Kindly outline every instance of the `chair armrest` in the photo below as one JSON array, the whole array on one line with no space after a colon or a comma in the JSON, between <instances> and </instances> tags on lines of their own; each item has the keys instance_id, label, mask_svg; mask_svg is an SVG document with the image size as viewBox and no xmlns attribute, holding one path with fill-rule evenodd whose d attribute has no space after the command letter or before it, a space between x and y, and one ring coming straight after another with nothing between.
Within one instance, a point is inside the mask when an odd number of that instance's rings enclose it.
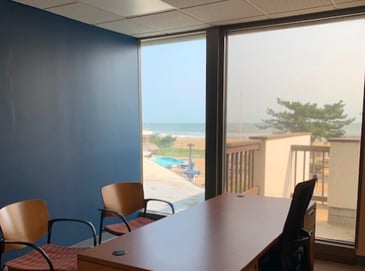
<instances>
[{"instance_id":1,"label":"chair armrest","mask_svg":"<svg viewBox=\"0 0 365 271\"><path fill-rule=\"evenodd\" d=\"M301 228L300 233L300 237L299 237L291 242L293 248L302 246L306 248L309 246L309 242L311 235L311 233L303 228Z\"/></svg>"},{"instance_id":2,"label":"chair armrest","mask_svg":"<svg viewBox=\"0 0 365 271\"><path fill-rule=\"evenodd\" d=\"M28 242L11 240L0 240L0 242L1 246L5 246L7 244L17 244L29 247L33 249L42 255L43 258L45 259L49 266L50 270L50 271L54 271L54 268L52 263L49 257L45 251L40 247L32 243ZM0 268L4 267L1 264L1 260L0 262Z\"/></svg>"},{"instance_id":3,"label":"chair armrest","mask_svg":"<svg viewBox=\"0 0 365 271\"><path fill-rule=\"evenodd\" d=\"M104 217L105 213L109 213L113 214L113 216L120 218L123 222L124 223L125 223L127 227L129 232L131 232L131 229L129 224L127 220L121 213L114 210L101 208L98 210L102 212L102 217Z\"/></svg>"},{"instance_id":4,"label":"chair armrest","mask_svg":"<svg viewBox=\"0 0 365 271\"><path fill-rule=\"evenodd\" d=\"M66 221L67 222L75 222L84 224L88 226L92 233L94 246L98 245L97 244L97 242L96 231L94 225L89 221L85 220L68 218L55 218L57 219L52 219L48 221L48 234L47 243L49 244L51 240L52 228L53 224L57 222L62 222Z\"/></svg>"},{"instance_id":5,"label":"chair armrest","mask_svg":"<svg viewBox=\"0 0 365 271\"><path fill-rule=\"evenodd\" d=\"M301 228L300 233L300 237L290 243L291 250L294 251L298 251L301 256L298 260L302 261L305 266L309 265L310 259L310 251L309 253L310 247L310 243L311 233L303 228ZM302 270L306 270L308 269L304 269Z\"/></svg>"},{"instance_id":6,"label":"chair armrest","mask_svg":"<svg viewBox=\"0 0 365 271\"><path fill-rule=\"evenodd\" d=\"M152 201L155 201L164 203L168 205L171 209L171 213L174 214L175 212L175 210L173 204L170 202L165 200L153 198L151 198L143 200L145 201L144 214L145 215L147 211L147 204Z\"/></svg>"},{"instance_id":7,"label":"chair armrest","mask_svg":"<svg viewBox=\"0 0 365 271\"><path fill-rule=\"evenodd\" d=\"M309 231L303 228L301 228L300 231L300 238L297 239L300 240L306 240L306 241L310 239L312 235L312 232Z\"/></svg>"}]
</instances>

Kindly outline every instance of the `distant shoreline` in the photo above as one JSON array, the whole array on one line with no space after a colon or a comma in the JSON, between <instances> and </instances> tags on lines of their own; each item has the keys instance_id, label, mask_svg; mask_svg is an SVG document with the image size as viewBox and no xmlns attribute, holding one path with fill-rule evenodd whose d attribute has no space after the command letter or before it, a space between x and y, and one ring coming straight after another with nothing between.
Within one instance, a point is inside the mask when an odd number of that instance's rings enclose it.
<instances>
[{"instance_id":1,"label":"distant shoreline","mask_svg":"<svg viewBox=\"0 0 365 271\"><path fill-rule=\"evenodd\" d=\"M143 125L143 134L151 134L170 135L179 138L190 138L191 140L198 139L205 139L205 123L149 123ZM227 138L247 138L251 136L257 136L273 134L271 130L264 130L257 128L257 123L242 123L241 125L237 123L231 123L227 125ZM361 123L353 123L345 128L346 132L345 136L350 137L354 136L356 137L361 135Z\"/></svg>"}]
</instances>

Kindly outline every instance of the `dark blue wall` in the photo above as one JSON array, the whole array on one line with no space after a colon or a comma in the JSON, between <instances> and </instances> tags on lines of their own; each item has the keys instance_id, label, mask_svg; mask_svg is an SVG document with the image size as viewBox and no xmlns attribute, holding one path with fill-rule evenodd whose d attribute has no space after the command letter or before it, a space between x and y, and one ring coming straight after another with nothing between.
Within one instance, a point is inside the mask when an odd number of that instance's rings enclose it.
<instances>
[{"instance_id":1,"label":"dark blue wall","mask_svg":"<svg viewBox=\"0 0 365 271\"><path fill-rule=\"evenodd\" d=\"M6 0L0 0L0 206L16 201L31 198L42 198L47 201L51 217L74 217L88 219L98 225L99 214L97 210L101 206L100 187L105 184L123 180L140 180L140 142L137 41L133 38L103 30ZM70 244L89 237L84 233L77 230L67 232L70 237L62 236L62 240Z\"/></svg>"}]
</instances>

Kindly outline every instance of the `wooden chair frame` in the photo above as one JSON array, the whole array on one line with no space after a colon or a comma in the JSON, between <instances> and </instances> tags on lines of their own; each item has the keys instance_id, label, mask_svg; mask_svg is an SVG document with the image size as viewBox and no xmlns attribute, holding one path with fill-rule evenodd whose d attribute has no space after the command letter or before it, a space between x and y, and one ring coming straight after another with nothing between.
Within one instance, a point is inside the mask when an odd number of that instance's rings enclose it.
<instances>
[{"instance_id":1,"label":"wooden chair frame","mask_svg":"<svg viewBox=\"0 0 365 271\"><path fill-rule=\"evenodd\" d=\"M91 222L86 220L67 218L63 218L49 219L47 207L45 201L41 199L34 199L32 200L26 200L10 204L0 209L0 232L1 236L0 241L0 271L4 268L2 261L2 256L8 250L28 247L38 252L45 260L48 264L49 270L54 271L54 267L47 253L39 246L34 243L36 241L45 234L47 234L47 244L51 244L52 230L54 224L58 222L76 222L86 225L91 231L93 238L93 245L96 246L97 242L96 232L95 228ZM33 215L35 215L35 219L31 219ZM30 229L24 228L28 226Z\"/></svg>"},{"instance_id":2,"label":"wooden chair frame","mask_svg":"<svg viewBox=\"0 0 365 271\"><path fill-rule=\"evenodd\" d=\"M157 220L166 216L166 214L148 213L148 203L153 201L165 203L171 210L171 214L176 213L172 203L163 199L151 198L145 199L144 197L143 184L134 182L120 182L104 186L101 190L101 193L104 204L104 208L98 209L101 213L100 217L99 234L99 245L102 240L102 234L105 230L104 225L104 219L108 217L117 217L125 224L129 232L132 230L127 218L130 215L139 212L139 216L147 217L153 220Z\"/></svg>"}]
</instances>

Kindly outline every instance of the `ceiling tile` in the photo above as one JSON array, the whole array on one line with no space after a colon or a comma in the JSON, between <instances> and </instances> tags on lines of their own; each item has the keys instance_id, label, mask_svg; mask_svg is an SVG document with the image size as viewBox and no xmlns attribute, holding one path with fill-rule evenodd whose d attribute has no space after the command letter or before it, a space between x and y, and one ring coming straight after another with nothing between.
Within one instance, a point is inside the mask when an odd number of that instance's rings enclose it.
<instances>
[{"instance_id":1,"label":"ceiling tile","mask_svg":"<svg viewBox=\"0 0 365 271\"><path fill-rule=\"evenodd\" d=\"M166 33L162 32L149 32L145 33L140 33L133 35L134 37L139 38L151 38L159 36L166 35Z\"/></svg>"},{"instance_id":2,"label":"ceiling tile","mask_svg":"<svg viewBox=\"0 0 365 271\"><path fill-rule=\"evenodd\" d=\"M15 0L15 2L18 2L27 5L44 9L46 8L59 6L62 5L77 2L74 0Z\"/></svg>"},{"instance_id":3,"label":"ceiling tile","mask_svg":"<svg viewBox=\"0 0 365 271\"><path fill-rule=\"evenodd\" d=\"M307 12L302 12L305 10L313 10L320 11L324 10L333 9L334 7L330 0L289 0L291 1L285 0L251 0L249 1L267 14L290 13L294 13L292 14L299 13L297 14L304 13L309 13Z\"/></svg>"},{"instance_id":4,"label":"ceiling tile","mask_svg":"<svg viewBox=\"0 0 365 271\"><path fill-rule=\"evenodd\" d=\"M244 18L254 17L262 15L257 9L250 5L246 2L239 0L231 0L229 1L219 2L211 4L204 5L191 8L183 9L183 11L196 17L207 23L214 23L222 21L233 20Z\"/></svg>"},{"instance_id":5,"label":"ceiling tile","mask_svg":"<svg viewBox=\"0 0 365 271\"><path fill-rule=\"evenodd\" d=\"M180 8L184 8L197 6L205 4L227 1L228 0L162 0L165 2L175 7Z\"/></svg>"},{"instance_id":6,"label":"ceiling tile","mask_svg":"<svg viewBox=\"0 0 365 271\"><path fill-rule=\"evenodd\" d=\"M104 1L98 0L79 0L79 2L83 2L113 13L118 15L122 17L131 17L144 15L171 10L175 9L168 4L162 1L158 0L102 0Z\"/></svg>"},{"instance_id":7,"label":"ceiling tile","mask_svg":"<svg viewBox=\"0 0 365 271\"><path fill-rule=\"evenodd\" d=\"M126 19L115 21L113 22L97 24L98 27L100 27L117 32L122 33L124 33L130 35L134 35L140 33L145 33L154 32L157 30L138 24L134 23Z\"/></svg>"},{"instance_id":8,"label":"ceiling tile","mask_svg":"<svg viewBox=\"0 0 365 271\"><path fill-rule=\"evenodd\" d=\"M217 25L223 25L290 16L360 6L365 6L365 0L12 0L20 3L49 11L75 20L94 25L117 32L137 37L148 37L204 29Z\"/></svg>"},{"instance_id":9,"label":"ceiling tile","mask_svg":"<svg viewBox=\"0 0 365 271\"><path fill-rule=\"evenodd\" d=\"M121 19L122 18L118 16L109 12L104 11L99 9L92 6L81 3L77 3L48 9L48 11L70 18L86 23L93 24Z\"/></svg>"},{"instance_id":10,"label":"ceiling tile","mask_svg":"<svg viewBox=\"0 0 365 271\"><path fill-rule=\"evenodd\" d=\"M233 20L219 21L221 22L212 23L210 24L217 26L227 25L243 23L257 21L263 20L267 19L267 16L263 15L258 16L243 18Z\"/></svg>"},{"instance_id":11,"label":"ceiling tile","mask_svg":"<svg viewBox=\"0 0 365 271\"><path fill-rule=\"evenodd\" d=\"M143 25L151 27L155 29L162 30L181 28L200 25L204 23L200 21L181 12L177 11L171 11L157 14L138 17L129 19L131 21Z\"/></svg>"},{"instance_id":12,"label":"ceiling tile","mask_svg":"<svg viewBox=\"0 0 365 271\"><path fill-rule=\"evenodd\" d=\"M358 1L350 0L336 0L332 1L335 2L337 8L343 8L352 7L361 6L365 5L365 1L363 0L356 0Z\"/></svg>"},{"instance_id":13,"label":"ceiling tile","mask_svg":"<svg viewBox=\"0 0 365 271\"><path fill-rule=\"evenodd\" d=\"M186 27L174 29L171 29L165 30L166 33L171 34L181 33L186 32L198 30L203 30L209 28L207 27L211 27L211 25L203 24L199 25L197 25Z\"/></svg>"},{"instance_id":14,"label":"ceiling tile","mask_svg":"<svg viewBox=\"0 0 365 271\"><path fill-rule=\"evenodd\" d=\"M311 8L300 10L293 10L285 12L279 13L275 13L269 14L267 15L271 18L280 18L294 16L308 14L321 12L333 10L336 8L333 6L324 6L322 7Z\"/></svg>"}]
</instances>

